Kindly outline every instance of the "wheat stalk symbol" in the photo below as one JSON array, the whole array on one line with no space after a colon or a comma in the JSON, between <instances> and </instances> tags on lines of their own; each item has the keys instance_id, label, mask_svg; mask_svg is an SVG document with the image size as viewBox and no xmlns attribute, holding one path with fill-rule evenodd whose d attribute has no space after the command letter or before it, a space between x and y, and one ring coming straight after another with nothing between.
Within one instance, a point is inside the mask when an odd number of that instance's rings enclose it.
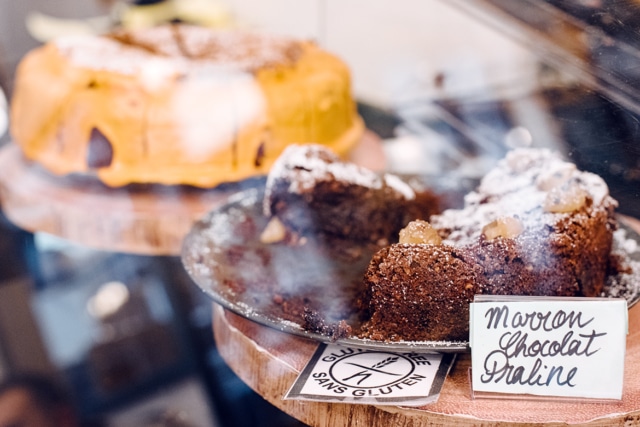
<instances>
[{"instance_id":1,"label":"wheat stalk symbol","mask_svg":"<svg viewBox=\"0 0 640 427\"><path fill-rule=\"evenodd\" d=\"M394 363L400 358L396 356L391 356L369 367L365 366L356 363L350 362L346 362L349 364L358 367L362 368L363 370L358 372L351 376L343 379L343 381L347 381L357 377L363 377L356 383L359 385L364 381L370 377L374 372L386 375L399 376L400 374L393 373L391 372L387 372L381 369L382 368Z\"/></svg>"},{"instance_id":2,"label":"wheat stalk symbol","mask_svg":"<svg viewBox=\"0 0 640 427\"><path fill-rule=\"evenodd\" d=\"M396 362L398 359L398 357L388 357L387 359L381 360L383 361L377 363L371 367L373 369L377 368L381 368L392 363Z\"/></svg>"}]
</instances>

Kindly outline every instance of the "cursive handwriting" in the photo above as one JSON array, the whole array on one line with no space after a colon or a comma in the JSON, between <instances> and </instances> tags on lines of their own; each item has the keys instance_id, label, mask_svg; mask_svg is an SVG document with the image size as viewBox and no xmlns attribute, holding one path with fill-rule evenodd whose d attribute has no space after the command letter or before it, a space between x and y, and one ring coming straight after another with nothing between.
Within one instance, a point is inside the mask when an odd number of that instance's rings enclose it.
<instances>
[{"instance_id":1,"label":"cursive handwriting","mask_svg":"<svg viewBox=\"0 0 640 427\"><path fill-rule=\"evenodd\" d=\"M485 359L484 372L480 378L483 383L488 383L492 381L497 383L504 379L506 384L516 384L538 386L550 386L555 379L556 385L573 387L576 385L571 382L577 371L577 367L572 368L563 376L565 368L562 366L549 366L543 363L541 359L537 358L529 371L523 366L516 366L509 363L509 359L502 354L497 353L493 353Z\"/></svg>"},{"instance_id":2,"label":"cursive handwriting","mask_svg":"<svg viewBox=\"0 0 640 427\"><path fill-rule=\"evenodd\" d=\"M557 357L590 357L601 350L596 343L597 339L606 335L606 332L598 332L594 329L583 330L594 321L594 317L587 318L581 311L567 312L563 310L535 311L526 312L518 311L511 312L507 305L488 308L484 315L487 320L486 329L492 330L505 329L496 344L497 348L486 354L480 379L482 383L501 382L510 385L516 384L534 386L549 386L553 385L574 387L578 366L568 367L553 361ZM565 330L560 335L552 333L562 328ZM534 359L532 363L523 361L527 358Z\"/></svg>"},{"instance_id":3,"label":"cursive handwriting","mask_svg":"<svg viewBox=\"0 0 640 427\"><path fill-rule=\"evenodd\" d=\"M588 334L578 334L578 338L574 338L574 331L568 331L561 340L535 340L528 342L529 335L521 331L511 332L506 332L499 338L499 349L494 351L502 353L507 357L533 357L573 356L590 356L596 353L599 349L591 349L594 339L606 335L606 333L598 333L594 330Z\"/></svg>"},{"instance_id":4,"label":"cursive handwriting","mask_svg":"<svg viewBox=\"0 0 640 427\"><path fill-rule=\"evenodd\" d=\"M582 312L575 313L574 311L567 313L562 310L556 311L554 315L552 311L542 312L533 311L528 313L516 312L510 317L509 307L505 305L501 307L495 307L488 309L484 317L488 317L487 329L497 329L502 321L502 328L520 328L529 327L530 330L535 331L542 329L547 332L567 326L573 329L576 325L580 328L583 328L593 321L594 317L584 322L582 319Z\"/></svg>"}]
</instances>

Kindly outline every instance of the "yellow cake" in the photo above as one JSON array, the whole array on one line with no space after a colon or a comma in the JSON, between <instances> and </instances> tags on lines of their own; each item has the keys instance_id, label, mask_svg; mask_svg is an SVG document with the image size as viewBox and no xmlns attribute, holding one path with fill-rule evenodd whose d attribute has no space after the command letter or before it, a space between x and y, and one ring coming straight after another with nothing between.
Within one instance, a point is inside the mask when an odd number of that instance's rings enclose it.
<instances>
[{"instance_id":1,"label":"yellow cake","mask_svg":"<svg viewBox=\"0 0 640 427\"><path fill-rule=\"evenodd\" d=\"M205 187L266 173L285 147L294 143L319 143L342 155L346 154L362 136L363 122L357 114L351 91L350 72L342 61L311 42L242 32L220 31L185 25L166 25L142 30L119 30L107 35L60 38L28 53L18 67L11 109L11 135L27 157L58 175L77 173L94 174L108 186L119 186L134 183L184 184Z\"/></svg>"}]
</instances>

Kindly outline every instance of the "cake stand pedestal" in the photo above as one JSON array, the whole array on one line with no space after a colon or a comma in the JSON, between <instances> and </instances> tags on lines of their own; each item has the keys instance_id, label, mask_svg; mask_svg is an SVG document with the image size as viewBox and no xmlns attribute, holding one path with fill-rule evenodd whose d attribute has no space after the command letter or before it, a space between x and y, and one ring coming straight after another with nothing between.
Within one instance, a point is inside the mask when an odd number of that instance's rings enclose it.
<instances>
[{"instance_id":1,"label":"cake stand pedestal","mask_svg":"<svg viewBox=\"0 0 640 427\"><path fill-rule=\"evenodd\" d=\"M334 426L343 425L416 427L439 426L566 426L575 424L593 426L627 426L640 424L640 303L629 309L629 331L625 361L625 381L622 401L612 403L581 403L573 401L472 399L468 374L470 366L470 354L460 354L444 384L439 400L435 403L419 408L282 400L285 395L317 348L318 343L263 326L241 317L214 303L213 326L217 347L224 360L241 379L265 399L286 413L311 426Z\"/></svg>"},{"instance_id":2,"label":"cake stand pedestal","mask_svg":"<svg viewBox=\"0 0 640 427\"><path fill-rule=\"evenodd\" d=\"M45 232L88 247L109 251L150 255L180 255L182 240L196 220L226 200L228 196L242 188L233 185L224 189L202 189L180 186L147 185L110 188L91 178L53 176L24 158L17 145L10 143L0 149L0 206L8 219L21 228L31 232ZM350 154L352 161L375 170L382 170L385 165L385 158L379 137L370 131L366 131L361 141Z\"/></svg>"}]
</instances>

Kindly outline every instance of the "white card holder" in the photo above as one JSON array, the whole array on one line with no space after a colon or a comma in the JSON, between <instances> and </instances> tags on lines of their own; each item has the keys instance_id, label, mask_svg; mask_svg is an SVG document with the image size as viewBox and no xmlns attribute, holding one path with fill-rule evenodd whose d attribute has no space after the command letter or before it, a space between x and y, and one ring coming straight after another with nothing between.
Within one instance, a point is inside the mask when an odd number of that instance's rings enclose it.
<instances>
[{"instance_id":1,"label":"white card holder","mask_svg":"<svg viewBox=\"0 0 640 427\"><path fill-rule=\"evenodd\" d=\"M627 300L614 298L525 297L519 296L494 296L478 295L471 304L470 317L470 342L472 354L472 367L470 371L471 398L557 399L600 401L622 400L624 376L624 363L628 325Z\"/></svg>"}]
</instances>

